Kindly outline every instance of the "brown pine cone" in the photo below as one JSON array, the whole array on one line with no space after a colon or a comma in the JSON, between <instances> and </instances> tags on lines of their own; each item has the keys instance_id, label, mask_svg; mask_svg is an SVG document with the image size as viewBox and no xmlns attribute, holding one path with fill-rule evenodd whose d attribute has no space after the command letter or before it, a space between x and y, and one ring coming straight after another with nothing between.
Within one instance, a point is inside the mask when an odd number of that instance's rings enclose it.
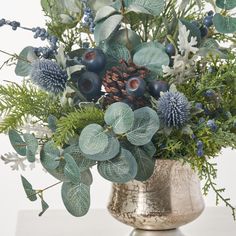
<instances>
[{"instance_id":1,"label":"brown pine cone","mask_svg":"<svg viewBox=\"0 0 236 236\"><path fill-rule=\"evenodd\" d=\"M103 79L103 85L105 89L106 93L105 97L104 98L104 105L106 106L111 104L115 102L124 102L128 104L133 108L135 109L149 105L150 105L149 99L145 96L141 97L137 97L128 95L126 89L126 84L129 79L133 77L137 77L141 79L147 79L150 74L150 71L146 68L142 66L138 66L136 65L132 62L127 62L123 60L120 61L120 66L114 67L107 71Z\"/></svg>"}]
</instances>

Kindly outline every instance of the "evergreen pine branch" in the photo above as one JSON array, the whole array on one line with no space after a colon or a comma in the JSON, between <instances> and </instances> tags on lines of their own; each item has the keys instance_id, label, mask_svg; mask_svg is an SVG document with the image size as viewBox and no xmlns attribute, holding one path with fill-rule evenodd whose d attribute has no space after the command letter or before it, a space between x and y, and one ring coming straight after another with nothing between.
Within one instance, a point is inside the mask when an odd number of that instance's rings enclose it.
<instances>
[{"instance_id":1,"label":"evergreen pine branch","mask_svg":"<svg viewBox=\"0 0 236 236\"><path fill-rule=\"evenodd\" d=\"M28 117L35 117L39 120L46 121L49 115L52 114L57 117L61 116L62 109L58 106L58 101L51 99L49 95L45 92L41 91L29 84L25 82L21 85L16 84L12 82L6 85L0 85L0 113L4 118L0 125L0 133L5 132L11 129L14 129L18 127L23 125L26 121Z\"/></svg>"},{"instance_id":2,"label":"evergreen pine branch","mask_svg":"<svg viewBox=\"0 0 236 236\"><path fill-rule=\"evenodd\" d=\"M93 107L88 107L80 110L77 110L68 114L68 115L63 117L58 120L57 124L57 128L55 133L53 136L54 141L57 145L61 146L62 145L66 142L78 132L80 131L86 126L90 124L94 123L102 125L104 124L104 112L100 109Z\"/></svg>"},{"instance_id":3,"label":"evergreen pine branch","mask_svg":"<svg viewBox=\"0 0 236 236\"><path fill-rule=\"evenodd\" d=\"M202 173L203 177L207 180L206 181L203 187L204 196L205 194L206 196L211 188L215 193L216 197L216 205L218 205L220 200L224 202L226 206L230 208L231 209L234 220L236 220L236 209L230 202L230 198L225 198L223 195L224 191L225 193L225 188L217 188L217 185L214 181L215 177L216 179L217 173L216 164L213 164L206 161L205 164L204 173Z\"/></svg>"}]
</instances>

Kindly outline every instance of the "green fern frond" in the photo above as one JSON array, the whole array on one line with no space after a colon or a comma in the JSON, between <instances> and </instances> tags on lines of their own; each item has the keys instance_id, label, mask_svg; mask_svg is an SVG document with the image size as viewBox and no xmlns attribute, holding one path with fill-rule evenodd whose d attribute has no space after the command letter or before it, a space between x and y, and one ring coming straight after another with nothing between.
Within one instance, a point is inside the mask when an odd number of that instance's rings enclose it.
<instances>
[{"instance_id":1,"label":"green fern frond","mask_svg":"<svg viewBox=\"0 0 236 236\"><path fill-rule=\"evenodd\" d=\"M0 124L0 133L6 132L11 129L14 129L24 124L28 117L35 117L39 120L46 121L48 116L52 114L57 117L60 117L62 110L60 106L58 101L54 99L54 100L46 93L40 90L25 82L21 85L16 84L11 82L6 85L0 85L0 113L4 120Z\"/></svg>"},{"instance_id":2,"label":"green fern frond","mask_svg":"<svg viewBox=\"0 0 236 236\"><path fill-rule=\"evenodd\" d=\"M93 107L89 107L69 113L68 115L59 119L57 123L57 128L55 133L53 137L55 143L60 146L64 144L66 142L78 132L79 132L86 126L90 124L94 123L102 125L104 124L104 112L100 109Z\"/></svg>"}]
</instances>

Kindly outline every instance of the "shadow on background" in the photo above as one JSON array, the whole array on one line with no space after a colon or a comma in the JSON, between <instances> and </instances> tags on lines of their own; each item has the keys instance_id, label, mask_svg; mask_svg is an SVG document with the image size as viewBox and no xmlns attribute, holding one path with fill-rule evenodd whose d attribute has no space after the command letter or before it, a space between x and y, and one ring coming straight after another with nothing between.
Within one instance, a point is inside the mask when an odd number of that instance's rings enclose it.
<instances>
[{"instance_id":1,"label":"shadow on background","mask_svg":"<svg viewBox=\"0 0 236 236\"><path fill-rule=\"evenodd\" d=\"M179 230L178 229L174 230L158 231L149 231L134 229L136 230L133 230L129 236L187 236L185 235Z\"/></svg>"}]
</instances>

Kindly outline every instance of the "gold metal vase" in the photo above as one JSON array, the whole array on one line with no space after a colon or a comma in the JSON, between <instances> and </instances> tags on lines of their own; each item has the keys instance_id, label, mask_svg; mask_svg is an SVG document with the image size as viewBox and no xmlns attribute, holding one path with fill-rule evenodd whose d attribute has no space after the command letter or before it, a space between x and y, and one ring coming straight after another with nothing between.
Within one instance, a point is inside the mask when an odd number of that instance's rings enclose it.
<instances>
[{"instance_id":1,"label":"gold metal vase","mask_svg":"<svg viewBox=\"0 0 236 236\"><path fill-rule=\"evenodd\" d=\"M133 181L123 184L113 184L110 198L108 206L109 211L113 217L122 222L135 228L147 230L165 230L177 228L194 220L204 211L204 203L201 191L199 178L189 165L185 164L183 165L181 162L172 160L158 160L157 159L154 174L145 182Z\"/></svg>"}]
</instances>

